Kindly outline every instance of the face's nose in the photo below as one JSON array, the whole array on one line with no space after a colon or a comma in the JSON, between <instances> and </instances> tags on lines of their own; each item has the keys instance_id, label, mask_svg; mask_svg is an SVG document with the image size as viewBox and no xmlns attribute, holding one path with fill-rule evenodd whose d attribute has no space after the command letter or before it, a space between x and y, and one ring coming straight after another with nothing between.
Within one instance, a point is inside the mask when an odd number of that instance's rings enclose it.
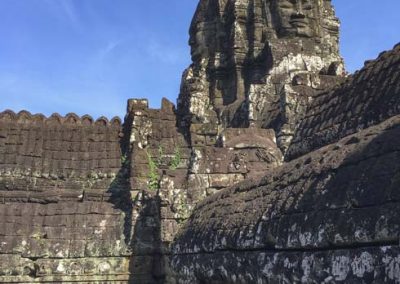
<instances>
[{"instance_id":1,"label":"face's nose","mask_svg":"<svg viewBox=\"0 0 400 284\"><path fill-rule=\"evenodd\" d=\"M294 11L291 16L292 21L293 20L300 19L304 19L305 17L304 11L303 8L302 0L298 0L294 1Z\"/></svg>"},{"instance_id":2,"label":"face's nose","mask_svg":"<svg viewBox=\"0 0 400 284\"><path fill-rule=\"evenodd\" d=\"M296 10L297 14L298 14L302 15L303 13L303 7L302 0L298 0L297 2L296 0Z\"/></svg>"}]
</instances>

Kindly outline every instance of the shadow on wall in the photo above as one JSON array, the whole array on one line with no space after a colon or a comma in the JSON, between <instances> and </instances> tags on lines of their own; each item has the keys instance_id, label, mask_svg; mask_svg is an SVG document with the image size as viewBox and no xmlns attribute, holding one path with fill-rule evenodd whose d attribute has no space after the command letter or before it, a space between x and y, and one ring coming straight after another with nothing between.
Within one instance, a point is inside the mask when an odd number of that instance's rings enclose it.
<instances>
[{"instance_id":1,"label":"shadow on wall","mask_svg":"<svg viewBox=\"0 0 400 284\"><path fill-rule=\"evenodd\" d=\"M363 238L358 239L354 235L361 226L366 239L373 239L378 234L376 230L379 219L391 218L390 208L400 201L400 193L398 189L400 182L400 146L398 138L400 137L400 124L385 130L366 145L362 145L363 136L353 136L342 140L344 145L337 144L332 151L338 151L342 148L352 144L355 148L351 155L343 160L338 167L334 167L328 171L322 171L322 175L312 180L312 183L302 195L296 195L296 199L285 213L292 214L303 212L328 212L317 216L310 216L303 230L320 227L332 227L324 233L331 234L328 238L334 240L334 234L342 231L344 235L353 236L355 239L348 238L348 246L362 244ZM398 230L400 225L398 221L392 222L385 220L392 225L387 228L389 236L390 232L394 238L384 238L382 245L398 245ZM327 155L332 161L325 162L334 164L335 155ZM338 246L346 246L346 241L342 241ZM323 154L320 162L324 162L325 155ZM374 243L379 243L381 240L375 239Z\"/></svg>"},{"instance_id":2,"label":"shadow on wall","mask_svg":"<svg viewBox=\"0 0 400 284\"><path fill-rule=\"evenodd\" d=\"M130 130L126 127L132 124L125 120L123 132L124 136L120 138L121 157L121 168L113 181L109 187L108 192L112 194L112 201L115 207L124 212L125 216L123 225L125 241L127 245L130 249L131 257L129 268L129 279L128 283L154 284L159 283L164 283L165 274L164 270L161 238L160 199L156 191L142 191L133 199L130 192L130 173L132 159L129 144Z\"/></svg>"},{"instance_id":3,"label":"shadow on wall","mask_svg":"<svg viewBox=\"0 0 400 284\"><path fill-rule=\"evenodd\" d=\"M279 172L265 177L261 186L247 186L243 184L226 190L205 200L195 210L174 246L176 254L172 256L172 265L180 279L186 283L255 283L257 279L261 283L297 283L299 279L315 283L324 283L326 278L345 283L371 283L375 281L389 283L400 280L399 272L393 273L393 267L398 267L400 216L400 125L388 122L343 139L339 142L297 159L283 166ZM219 228L218 233L212 228Z\"/></svg>"},{"instance_id":4,"label":"shadow on wall","mask_svg":"<svg viewBox=\"0 0 400 284\"><path fill-rule=\"evenodd\" d=\"M280 245L306 250L303 256L313 256L316 251L326 255L323 261L333 274L335 266L347 271L344 283L356 283L362 279L368 283L375 281L389 281L390 262L391 257L399 252L400 208L400 144L398 139L400 135L400 125L388 127L366 144L363 140L367 139L368 133L347 137L330 149L334 152L329 155L319 154L320 162L335 165L335 151L340 155L346 155L346 147L354 147L349 156L328 171L322 171L321 175L310 180L312 183L304 193L295 196L296 200L288 208L280 220L282 229L280 233L288 237ZM315 281L321 281L317 277L318 272L314 271ZM321 265L317 260L313 259L315 266ZM323 277L342 277L337 275L327 275ZM326 156L329 160L324 162ZM318 160L311 163L317 164Z\"/></svg>"},{"instance_id":5,"label":"shadow on wall","mask_svg":"<svg viewBox=\"0 0 400 284\"><path fill-rule=\"evenodd\" d=\"M303 253L298 262L303 266L305 260L309 259L309 267L314 266L314 270L309 276L317 282L330 277L340 277L337 275L321 274L316 267L323 265L324 270L334 274L335 266L347 271L344 283L355 283L363 279L368 282L388 280L389 258L399 250L400 212L400 154L399 149L400 125L386 129L367 144L361 144L367 135L363 136L353 136L342 140L344 145L337 144L332 151L338 151L352 144L355 148L350 156L345 158L337 167L333 166L329 171L322 171L320 175L306 181L311 183L304 192L298 194L290 192L285 202L282 206L283 213L279 221L279 230L275 236L285 236L277 240L279 246L293 249ZM321 155L317 156L321 164L326 156L330 159L327 163L335 164L335 154L327 155ZM306 272L299 268L300 277L304 277ZM295 271L289 271L286 277L293 277ZM387 253L380 248L388 247ZM318 160L310 163L318 164ZM345 263L348 258L350 263Z\"/></svg>"},{"instance_id":6,"label":"shadow on wall","mask_svg":"<svg viewBox=\"0 0 400 284\"><path fill-rule=\"evenodd\" d=\"M133 214L133 218L135 221L131 242L131 246L133 250L133 254L130 263L130 279L129 283L138 283L149 284L164 283L165 276L164 265L164 260L162 248L160 210L161 199L156 192L143 191L138 196L134 203Z\"/></svg>"}]
</instances>

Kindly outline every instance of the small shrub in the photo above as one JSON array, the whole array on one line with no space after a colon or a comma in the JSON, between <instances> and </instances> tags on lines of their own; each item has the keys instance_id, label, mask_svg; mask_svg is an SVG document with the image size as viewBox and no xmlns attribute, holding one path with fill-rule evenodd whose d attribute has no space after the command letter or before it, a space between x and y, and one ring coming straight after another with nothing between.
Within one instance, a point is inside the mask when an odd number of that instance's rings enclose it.
<instances>
[{"instance_id":1,"label":"small shrub","mask_svg":"<svg viewBox=\"0 0 400 284\"><path fill-rule=\"evenodd\" d=\"M179 147L176 147L174 153L174 155L171 161L169 168L172 170L178 169L177 168L181 162L181 155Z\"/></svg>"},{"instance_id":2,"label":"small shrub","mask_svg":"<svg viewBox=\"0 0 400 284\"><path fill-rule=\"evenodd\" d=\"M160 181L159 170L160 166L162 163L162 159L164 155L164 151L162 146L160 145L158 148L158 155L157 159L153 159L149 152L146 151L148 161L149 169L148 179L149 189L154 190L160 189L159 188L159 179ZM176 146L174 153L174 154L169 164L169 169L173 170L177 169L177 168L181 162L181 156L180 149Z\"/></svg>"}]
</instances>

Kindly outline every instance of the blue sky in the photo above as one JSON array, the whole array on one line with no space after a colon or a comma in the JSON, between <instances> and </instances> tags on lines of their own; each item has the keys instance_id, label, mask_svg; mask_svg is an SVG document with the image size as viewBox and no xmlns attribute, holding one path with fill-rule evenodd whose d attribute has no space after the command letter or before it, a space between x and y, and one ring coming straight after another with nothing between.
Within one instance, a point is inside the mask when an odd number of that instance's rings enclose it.
<instances>
[{"instance_id":1,"label":"blue sky","mask_svg":"<svg viewBox=\"0 0 400 284\"><path fill-rule=\"evenodd\" d=\"M124 116L127 98L149 98L151 107L158 107L163 96L175 102L178 93L182 71L190 64L190 54L188 44L188 28L198 0L11 0L0 0L0 110L9 109L16 111L25 109L33 113L43 113L48 116L55 111L64 115L69 112L74 112L80 115L89 114L95 117L103 116ZM366 59L373 59L382 51L393 47L400 39L399 16L400 0L332 0L342 24L341 50L349 71L353 72L361 67Z\"/></svg>"}]
</instances>

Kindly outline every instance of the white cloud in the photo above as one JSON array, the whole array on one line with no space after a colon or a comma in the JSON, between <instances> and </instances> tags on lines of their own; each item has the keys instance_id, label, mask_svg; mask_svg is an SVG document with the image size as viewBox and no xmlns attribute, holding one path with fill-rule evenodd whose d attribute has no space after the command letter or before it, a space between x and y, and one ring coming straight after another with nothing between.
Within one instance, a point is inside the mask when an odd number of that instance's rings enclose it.
<instances>
[{"instance_id":1,"label":"white cloud","mask_svg":"<svg viewBox=\"0 0 400 284\"><path fill-rule=\"evenodd\" d=\"M46 3L50 6L54 13L68 21L73 27L79 30L81 29L81 25L82 25L79 15L78 11L75 6L74 2L71 0L45 0Z\"/></svg>"},{"instance_id":2,"label":"white cloud","mask_svg":"<svg viewBox=\"0 0 400 284\"><path fill-rule=\"evenodd\" d=\"M80 21L77 12L73 3L71 0L60 0L62 1L57 1L61 6L66 16L72 24L79 27L80 25Z\"/></svg>"},{"instance_id":3,"label":"white cloud","mask_svg":"<svg viewBox=\"0 0 400 284\"><path fill-rule=\"evenodd\" d=\"M97 59L99 60L103 60L110 54L119 46L123 43L123 40L111 40L113 41L109 41L104 47L100 48L100 49L97 54Z\"/></svg>"}]
</instances>

